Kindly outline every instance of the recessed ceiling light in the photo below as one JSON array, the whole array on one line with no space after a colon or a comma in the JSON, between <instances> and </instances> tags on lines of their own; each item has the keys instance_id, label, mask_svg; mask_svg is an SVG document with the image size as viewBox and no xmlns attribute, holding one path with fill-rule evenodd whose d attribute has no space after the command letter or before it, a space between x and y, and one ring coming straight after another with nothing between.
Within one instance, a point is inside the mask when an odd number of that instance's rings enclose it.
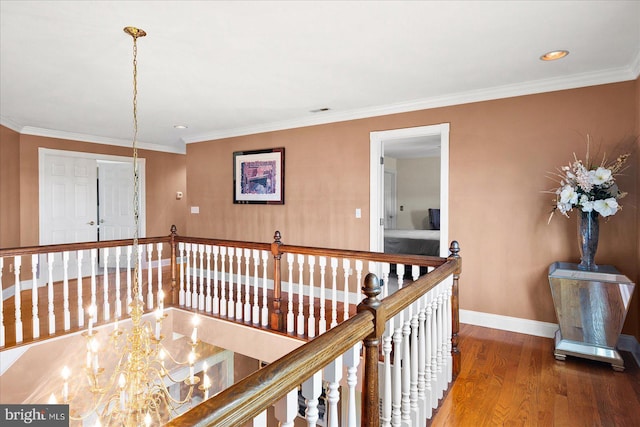
<instances>
[{"instance_id":1,"label":"recessed ceiling light","mask_svg":"<svg viewBox=\"0 0 640 427\"><path fill-rule=\"evenodd\" d=\"M323 107L321 108L310 110L311 113L325 112L330 110L331 109L327 107Z\"/></svg>"},{"instance_id":2,"label":"recessed ceiling light","mask_svg":"<svg viewBox=\"0 0 640 427\"><path fill-rule=\"evenodd\" d=\"M176 129L185 129L188 127L185 125L174 125L173 127Z\"/></svg>"},{"instance_id":3,"label":"recessed ceiling light","mask_svg":"<svg viewBox=\"0 0 640 427\"><path fill-rule=\"evenodd\" d=\"M545 53L539 58L544 61L551 61L560 59L566 57L569 53L569 51L565 50L556 50Z\"/></svg>"}]
</instances>

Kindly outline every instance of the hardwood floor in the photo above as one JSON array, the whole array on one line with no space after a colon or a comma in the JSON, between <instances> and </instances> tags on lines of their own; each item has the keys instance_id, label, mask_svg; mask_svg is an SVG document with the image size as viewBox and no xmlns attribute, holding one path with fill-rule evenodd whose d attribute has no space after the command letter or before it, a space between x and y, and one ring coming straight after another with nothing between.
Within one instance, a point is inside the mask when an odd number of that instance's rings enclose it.
<instances>
[{"instance_id":1,"label":"hardwood floor","mask_svg":"<svg viewBox=\"0 0 640 427\"><path fill-rule=\"evenodd\" d=\"M556 361L553 355L553 340L549 339L468 325L461 325L459 345L462 356L461 371L429 427L452 426L614 426L640 426L640 370L630 354L622 352L626 369L623 373L613 371L609 364L569 357L564 362Z\"/></svg>"}]
</instances>

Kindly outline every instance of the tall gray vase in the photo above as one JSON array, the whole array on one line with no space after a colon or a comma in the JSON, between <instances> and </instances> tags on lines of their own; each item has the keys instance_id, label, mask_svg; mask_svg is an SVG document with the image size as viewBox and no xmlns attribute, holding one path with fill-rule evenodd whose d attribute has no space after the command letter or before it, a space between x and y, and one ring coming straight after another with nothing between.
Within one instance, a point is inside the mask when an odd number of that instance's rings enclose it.
<instances>
[{"instance_id":1,"label":"tall gray vase","mask_svg":"<svg viewBox=\"0 0 640 427\"><path fill-rule=\"evenodd\" d=\"M581 261L578 267L580 270L591 271L597 271L597 266L594 261L598 244L599 232L599 214L595 211L589 212L580 212L580 216L577 223L578 239L581 257Z\"/></svg>"}]
</instances>

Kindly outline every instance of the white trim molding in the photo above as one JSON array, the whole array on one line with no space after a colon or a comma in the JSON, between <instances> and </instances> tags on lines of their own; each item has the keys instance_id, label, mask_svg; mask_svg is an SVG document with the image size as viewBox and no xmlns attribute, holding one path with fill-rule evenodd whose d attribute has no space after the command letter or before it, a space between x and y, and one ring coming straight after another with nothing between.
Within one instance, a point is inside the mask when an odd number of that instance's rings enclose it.
<instances>
[{"instance_id":1,"label":"white trim molding","mask_svg":"<svg viewBox=\"0 0 640 427\"><path fill-rule=\"evenodd\" d=\"M462 323L502 330L549 338L553 338L558 327L558 324L500 315L473 311L460 309L460 322Z\"/></svg>"}]
</instances>

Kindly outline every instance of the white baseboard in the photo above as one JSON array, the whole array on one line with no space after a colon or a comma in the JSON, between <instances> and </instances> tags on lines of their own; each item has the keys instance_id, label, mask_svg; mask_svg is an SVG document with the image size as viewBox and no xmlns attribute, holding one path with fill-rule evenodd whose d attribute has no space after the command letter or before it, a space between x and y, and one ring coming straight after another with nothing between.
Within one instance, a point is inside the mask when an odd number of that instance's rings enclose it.
<instances>
[{"instance_id":1,"label":"white baseboard","mask_svg":"<svg viewBox=\"0 0 640 427\"><path fill-rule=\"evenodd\" d=\"M460 322L462 323L525 334L549 338L553 338L558 327L557 324L494 314L466 310L460 309Z\"/></svg>"},{"instance_id":2,"label":"white baseboard","mask_svg":"<svg viewBox=\"0 0 640 427\"><path fill-rule=\"evenodd\" d=\"M460 322L462 323L525 334L549 338L553 338L558 327L558 324L493 314L460 309ZM631 352L638 366L640 366L640 344L634 335L621 334L619 338L617 346L619 350Z\"/></svg>"}]
</instances>

